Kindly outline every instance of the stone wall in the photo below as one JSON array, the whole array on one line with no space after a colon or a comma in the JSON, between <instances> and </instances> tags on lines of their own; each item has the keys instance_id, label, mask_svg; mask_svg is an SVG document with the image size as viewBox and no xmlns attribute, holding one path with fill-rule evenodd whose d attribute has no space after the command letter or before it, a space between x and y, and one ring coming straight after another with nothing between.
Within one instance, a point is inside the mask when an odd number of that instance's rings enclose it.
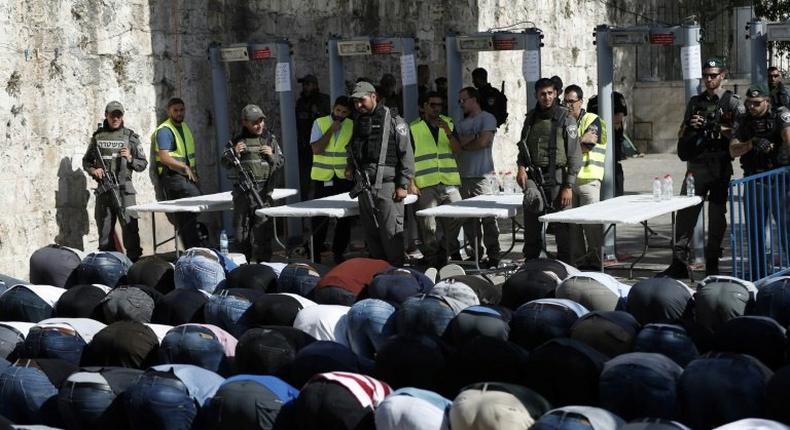
<instances>
[{"instance_id":1,"label":"stone wall","mask_svg":"<svg viewBox=\"0 0 790 430\"><path fill-rule=\"evenodd\" d=\"M544 31L543 75L559 75L567 82L580 84L588 95L595 92L596 70L592 31L596 23L631 24L634 17L606 7L603 2L561 0L549 2L490 0L401 1L335 0L320 2L272 0L132 0L107 2L98 0L8 0L0 3L0 124L4 125L0 155L0 272L26 279L29 254L53 241L89 251L97 247L94 213L93 181L82 172L80 162L91 134L102 117L107 101L117 98L126 106L125 124L140 134L147 151L152 130L164 116L163 104L172 96L181 96L187 103L187 120L196 136L202 189L207 193L217 191L217 166L215 158L210 75L206 51L210 42L231 43L286 36L293 45L295 75L316 74L323 83L328 81L325 41L331 35L413 35L418 38L417 64L430 64L433 78L445 75L444 35L450 31L466 33L521 23L521 28L534 25ZM469 54L465 63L465 82L472 82L469 73L477 66L487 67L491 83L506 81L510 118L495 143L497 169L512 170L516 140L526 108L519 52ZM228 64L231 124L236 125L235 114L247 102L256 102L272 113L277 107L272 64ZM376 79L386 71L399 76L396 58L376 57L348 62L347 79L365 75ZM618 53L618 90L631 88L634 72L629 69L629 53ZM147 172L135 176L139 203L155 200ZM140 223L145 252L151 252L150 216L144 215ZM159 238L173 230L158 216ZM208 215L205 220L216 225L217 218ZM636 1L617 1L626 8Z\"/></svg>"}]
</instances>

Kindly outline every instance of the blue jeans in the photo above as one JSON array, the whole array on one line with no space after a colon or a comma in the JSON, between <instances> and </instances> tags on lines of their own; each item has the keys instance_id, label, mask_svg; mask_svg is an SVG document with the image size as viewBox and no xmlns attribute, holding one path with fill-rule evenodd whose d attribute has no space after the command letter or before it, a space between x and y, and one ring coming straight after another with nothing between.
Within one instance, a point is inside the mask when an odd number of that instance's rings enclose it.
<instances>
[{"instance_id":1,"label":"blue jeans","mask_svg":"<svg viewBox=\"0 0 790 430\"><path fill-rule=\"evenodd\" d=\"M306 264L292 263L285 267L281 272L277 282L277 292L284 293L292 293L300 295L307 298L319 282L320 277L315 270Z\"/></svg>"},{"instance_id":2,"label":"blue jeans","mask_svg":"<svg viewBox=\"0 0 790 430\"><path fill-rule=\"evenodd\" d=\"M773 318L783 327L790 325L790 280L778 280L762 285L758 290L754 313L758 315L767 316Z\"/></svg>"},{"instance_id":3,"label":"blue jeans","mask_svg":"<svg viewBox=\"0 0 790 430\"><path fill-rule=\"evenodd\" d=\"M214 251L206 248L193 248L186 251L176 262L174 274L175 288L188 288L201 290L212 293L225 278L225 271L220 259Z\"/></svg>"},{"instance_id":4,"label":"blue jeans","mask_svg":"<svg viewBox=\"0 0 790 430\"><path fill-rule=\"evenodd\" d=\"M642 328L635 338L633 352L651 352L664 354L683 368L690 362L698 358L699 353L693 341L684 328L678 325L666 324L648 324Z\"/></svg>"},{"instance_id":5,"label":"blue jeans","mask_svg":"<svg viewBox=\"0 0 790 430\"><path fill-rule=\"evenodd\" d=\"M183 325L171 329L163 339L159 350L160 362L164 364L192 364L208 370L222 374L230 372L230 366L223 347L214 334L208 328L194 325Z\"/></svg>"},{"instance_id":6,"label":"blue jeans","mask_svg":"<svg viewBox=\"0 0 790 430\"><path fill-rule=\"evenodd\" d=\"M594 428L587 418L579 414L572 412L568 412L560 410L555 410L540 417L530 429L533 430L594 430Z\"/></svg>"},{"instance_id":7,"label":"blue jeans","mask_svg":"<svg viewBox=\"0 0 790 430\"><path fill-rule=\"evenodd\" d=\"M101 418L110 407L116 397L109 385L96 383L86 383L65 381L61 387L58 396L58 408L62 422L67 430L98 429L102 428Z\"/></svg>"},{"instance_id":8,"label":"blue jeans","mask_svg":"<svg viewBox=\"0 0 790 430\"><path fill-rule=\"evenodd\" d=\"M359 356L374 360L375 354L383 343L394 331L393 327L394 319L390 317L395 313L395 308L387 302L376 299L365 299L354 304L347 314L348 336L350 348Z\"/></svg>"},{"instance_id":9,"label":"blue jeans","mask_svg":"<svg viewBox=\"0 0 790 430\"><path fill-rule=\"evenodd\" d=\"M638 355L629 354L628 361L623 361L617 365L607 366L601 374L599 382L599 394L600 406L616 414L627 421L642 417L673 419L677 414L676 385L682 369L666 357L659 356L655 358L667 361L673 366L665 366L669 369L675 366L669 373L653 367L654 362L639 363Z\"/></svg>"},{"instance_id":10,"label":"blue jeans","mask_svg":"<svg viewBox=\"0 0 790 430\"><path fill-rule=\"evenodd\" d=\"M42 320L50 318L54 316L54 308L47 303L32 291L26 287L19 286L8 291L0 297L0 313L5 321L10 321L31 322L36 323Z\"/></svg>"},{"instance_id":11,"label":"blue jeans","mask_svg":"<svg viewBox=\"0 0 790 430\"><path fill-rule=\"evenodd\" d=\"M6 359L10 358L13 359L12 355L16 356L15 352L23 348L25 339L21 333L10 327L4 326L0 326L0 358Z\"/></svg>"},{"instance_id":12,"label":"blue jeans","mask_svg":"<svg viewBox=\"0 0 790 430\"><path fill-rule=\"evenodd\" d=\"M545 303L529 303L519 307L514 313L510 323L511 329L510 340L530 350L551 339L569 336L570 328L578 318L577 314L570 309L558 305Z\"/></svg>"},{"instance_id":13,"label":"blue jeans","mask_svg":"<svg viewBox=\"0 0 790 430\"><path fill-rule=\"evenodd\" d=\"M125 282L126 275L132 263L127 256L119 252L100 251L92 253L85 257L80 265L77 269L79 284L91 284L96 283L114 287Z\"/></svg>"},{"instance_id":14,"label":"blue jeans","mask_svg":"<svg viewBox=\"0 0 790 430\"><path fill-rule=\"evenodd\" d=\"M226 291L221 291L218 295L214 295L209 298L209 302L205 306L204 311L206 323L215 325L227 331L238 338L246 331L247 327L243 317L253 303L245 298L230 294Z\"/></svg>"},{"instance_id":15,"label":"blue jeans","mask_svg":"<svg viewBox=\"0 0 790 430\"><path fill-rule=\"evenodd\" d=\"M54 398L59 392L41 370L32 367L10 366L0 376L0 414L17 424L46 424L56 415Z\"/></svg>"},{"instance_id":16,"label":"blue jeans","mask_svg":"<svg viewBox=\"0 0 790 430\"><path fill-rule=\"evenodd\" d=\"M146 372L138 382L126 391L126 409L131 430L150 430L154 429L169 430L190 430L197 413L197 407L184 384L176 379L163 376L157 372Z\"/></svg>"},{"instance_id":17,"label":"blue jeans","mask_svg":"<svg viewBox=\"0 0 790 430\"><path fill-rule=\"evenodd\" d=\"M403 302L400 309L394 315L397 334L406 335L426 334L441 337L452 319L455 317L455 313L449 305L439 298L431 296L416 296L410 298Z\"/></svg>"},{"instance_id":18,"label":"blue jeans","mask_svg":"<svg viewBox=\"0 0 790 430\"><path fill-rule=\"evenodd\" d=\"M87 343L75 332L52 327L45 328L37 327L33 327L29 332L24 345L25 354L24 357L31 358L50 358L61 359L78 366L81 358L82 352Z\"/></svg>"}]
</instances>

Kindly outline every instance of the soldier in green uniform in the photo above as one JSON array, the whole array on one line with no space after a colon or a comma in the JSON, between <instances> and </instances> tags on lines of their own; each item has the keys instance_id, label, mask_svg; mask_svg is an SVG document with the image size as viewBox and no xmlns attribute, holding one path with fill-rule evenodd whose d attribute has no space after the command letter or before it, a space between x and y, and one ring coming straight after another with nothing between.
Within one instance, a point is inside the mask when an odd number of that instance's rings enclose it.
<instances>
[{"instance_id":1,"label":"soldier in green uniform","mask_svg":"<svg viewBox=\"0 0 790 430\"><path fill-rule=\"evenodd\" d=\"M101 126L93 135L87 150L82 160L83 169L99 183L96 192L95 217L99 234L99 250L108 251L118 251L111 235L117 220L121 222L123 242L127 255L132 261L136 261L142 255L137 218L118 207L113 193L117 193L122 209L136 204L136 192L131 179L132 171L141 172L148 166L138 135L124 125L123 117L126 110L119 101L111 101L106 107L104 120ZM119 185L118 189L113 190L109 180L110 175L116 176Z\"/></svg>"},{"instance_id":2,"label":"soldier in green uniform","mask_svg":"<svg viewBox=\"0 0 790 430\"><path fill-rule=\"evenodd\" d=\"M275 172L284 165L284 157L275 137L266 127L264 114L258 105L247 105L242 109L241 116L242 132L232 139L232 149L241 162L241 166L248 172L254 182L254 186L261 197L265 206L269 206L272 201L273 179ZM269 261L272 255L273 221L255 215L256 204L249 194L241 189L239 184L240 176L229 159L223 157L222 162L224 168L232 169L229 178L234 180L233 199L234 210L235 250L244 254L249 262Z\"/></svg>"}]
</instances>

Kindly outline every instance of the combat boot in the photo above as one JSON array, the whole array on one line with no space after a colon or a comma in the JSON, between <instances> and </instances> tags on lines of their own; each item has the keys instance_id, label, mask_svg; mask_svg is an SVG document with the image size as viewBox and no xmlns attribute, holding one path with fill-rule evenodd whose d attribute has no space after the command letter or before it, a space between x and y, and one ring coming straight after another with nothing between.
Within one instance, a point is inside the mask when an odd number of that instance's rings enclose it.
<instances>
[{"instance_id":1,"label":"combat boot","mask_svg":"<svg viewBox=\"0 0 790 430\"><path fill-rule=\"evenodd\" d=\"M689 270L687 266L680 260L676 258L673 258L672 262L668 268L663 271L658 273L655 277L669 277L675 279L684 279L689 277Z\"/></svg>"}]
</instances>

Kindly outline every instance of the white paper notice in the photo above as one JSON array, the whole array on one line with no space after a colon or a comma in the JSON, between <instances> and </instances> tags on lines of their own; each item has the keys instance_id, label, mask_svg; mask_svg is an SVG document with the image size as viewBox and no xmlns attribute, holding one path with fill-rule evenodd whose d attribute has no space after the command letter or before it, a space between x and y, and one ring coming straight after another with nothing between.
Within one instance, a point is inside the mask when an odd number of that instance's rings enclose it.
<instances>
[{"instance_id":1,"label":"white paper notice","mask_svg":"<svg viewBox=\"0 0 790 430\"><path fill-rule=\"evenodd\" d=\"M286 62L282 62L276 64L275 88L276 92L284 92L291 91L291 78L290 63Z\"/></svg>"},{"instance_id":2,"label":"white paper notice","mask_svg":"<svg viewBox=\"0 0 790 430\"><path fill-rule=\"evenodd\" d=\"M416 71L414 55L412 53L407 55L402 55L400 58L402 84L403 86L412 85L416 85L417 83Z\"/></svg>"},{"instance_id":3,"label":"white paper notice","mask_svg":"<svg viewBox=\"0 0 790 430\"><path fill-rule=\"evenodd\" d=\"M701 71L702 67L701 62L701 51L699 45L692 45L694 46L682 47L681 52L682 73L684 79L702 79Z\"/></svg>"},{"instance_id":4,"label":"white paper notice","mask_svg":"<svg viewBox=\"0 0 790 430\"><path fill-rule=\"evenodd\" d=\"M540 79L540 59L539 52L535 50L525 50L523 53L522 65L522 69L523 75L526 81L534 82Z\"/></svg>"}]
</instances>

